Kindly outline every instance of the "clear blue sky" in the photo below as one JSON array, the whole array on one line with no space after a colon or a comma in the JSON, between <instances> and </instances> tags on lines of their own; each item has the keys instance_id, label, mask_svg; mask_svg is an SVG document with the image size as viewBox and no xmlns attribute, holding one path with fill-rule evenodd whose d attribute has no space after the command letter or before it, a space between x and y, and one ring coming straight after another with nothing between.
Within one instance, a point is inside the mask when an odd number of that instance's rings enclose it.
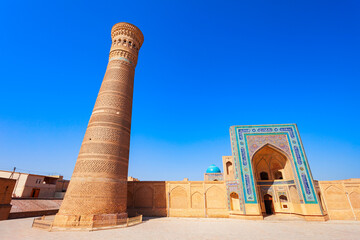
<instances>
[{"instance_id":1,"label":"clear blue sky","mask_svg":"<svg viewBox=\"0 0 360 240\"><path fill-rule=\"evenodd\" d=\"M213 163L222 168L221 155L230 155L229 127L233 125L283 123L297 123L314 178L321 180L343 179L360 177L360 43L360 1L123 1L63 1L0 1L0 72L1 76L0 113L0 169L11 170L13 166L36 173L59 173L70 178L107 64L111 41L110 31L113 24L124 21L137 25L144 32L145 39L136 69L129 174L142 180L181 180L185 177L195 180L202 180L206 167Z\"/></svg>"}]
</instances>

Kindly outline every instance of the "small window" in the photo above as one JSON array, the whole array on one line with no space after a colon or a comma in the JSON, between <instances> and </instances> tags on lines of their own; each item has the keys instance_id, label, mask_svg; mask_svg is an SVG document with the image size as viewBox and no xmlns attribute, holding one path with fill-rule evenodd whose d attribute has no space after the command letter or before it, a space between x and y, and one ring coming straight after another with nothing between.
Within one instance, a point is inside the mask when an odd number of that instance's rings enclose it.
<instances>
[{"instance_id":1,"label":"small window","mask_svg":"<svg viewBox=\"0 0 360 240\"><path fill-rule=\"evenodd\" d=\"M283 208L287 208L289 207L285 204L284 203Z\"/></svg>"},{"instance_id":2,"label":"small window","mask_svg":"<svg viewBox=\"0 0 360 240\"><path fill-rule=\"evenodd\" d=\"M280 195L279 198L280 202L287 202L288 200L286 196L282 195Z\"/></svg>"},{"instance_id":3,"label":"small window","mask_svg":"<svg viewBox=\"0 0 360 240\"><path fill-rule=\"evenodd\" d=\"M261 172L260 175L260 179L263 180L269 180L269 177L267 172Z\"/></svg>"},{"instance_id":4,"label":"small window","mask_svg":"<svg viewBox=\"0 0 360 240\"><path fill-rule=\"evenodd\" d=\"M226 169L227 175L233 174L233 169L232 162L228 161L227 163L226 161Z\"/></svg>"}]
</instances>

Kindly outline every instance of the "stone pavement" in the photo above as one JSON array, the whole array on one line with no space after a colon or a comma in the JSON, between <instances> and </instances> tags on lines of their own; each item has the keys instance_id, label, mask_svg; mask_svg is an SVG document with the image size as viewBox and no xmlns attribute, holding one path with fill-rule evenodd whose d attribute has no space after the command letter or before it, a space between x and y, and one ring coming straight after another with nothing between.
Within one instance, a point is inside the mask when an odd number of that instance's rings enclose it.
<instances>
[{"instance_id":1,"label":"stone pavement","mask_svg":"<svg viewBox=\"0 0 360 240\"><path fill-rule=\"evenodd\" d=\"M350 221L307 222L302 220L278 218L268 219L264 221L257 221L233 219L211 218L153 218L147 219L141 224L126 228L115 229L90 232L48 232L43 230L31 228L33 218L0 221L0 240L33 239L39 240L44 239L48 240L55 239L82 239L86 240L99 239L138 239L145 240L189 239L194 240L205 239L209 240L226 239L251 239L282 240L280 239L292 240L301 239L314 240L318 239L325 240L339 239L354 240L360 240L360 222Z\"/></svg>"}]
</instances>

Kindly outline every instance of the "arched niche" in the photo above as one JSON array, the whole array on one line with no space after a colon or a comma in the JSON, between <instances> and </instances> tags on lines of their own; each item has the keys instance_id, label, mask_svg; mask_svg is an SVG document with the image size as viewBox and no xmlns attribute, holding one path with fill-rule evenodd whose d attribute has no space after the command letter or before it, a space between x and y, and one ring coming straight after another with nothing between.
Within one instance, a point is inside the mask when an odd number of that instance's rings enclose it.
<instances>
[{"instance_id":1,"label":"arched niche","mask_svg":"<svg viewBox=\"0 0 360 240\"><path fill-rule=\"evenodd\" d=\"M325 197L326 201L326 204L328 208L328 210L343 210L350 209L350 205L349 204L348 199L345 192L341 189L335 186L329 186L324 192Z\"/></svg>"},{"instance_id":2,"label":"arched niche","mask_svg":"<svg viewBox=\"0 0 360 240\"><path fill-rule=\"evenodd\" d=\"M191 201L191 207L195 209L202 209L204 206L204 202L202 194L198 192L196 192L192 194Z\"/></svg>"},{"instance_id":3,"label":"arched niche","mask_svg":"<svg viewBox=\"0 0 360 240\"><path fill-rule=\"evenodd\" d=\"M280 195L279 197L279 201L282 209L284 210L288 210L289 208L288 204L288 200L287 196L284 195Z\"/></svg>"},{"instance_id":4,"label":"arched niche","mask_svg":"<svg viewBox=\"0 0 360 240\"><path fill-rule=\"evenodd\" d=\"M238 211L240 210L240 206L239 195L237 193L233 192L230 194L230 198L231 210L234 211Z\"/></svg>"},{"instance_id":5,"label":"arched niche","mask_svg":"<svg viewBox=\"0 0 360 240\"><path fill-rule=\"evenodd\" d=\"M356 192L353 192L349 194L349 197L353 208L357 210L360 210L360 193Z\"/></svg>"},{"instance_id":6,"label":"arched niche","mask_svg":"<svg viewBox=\"0 0 360 240\"><path fill-rule=\"evenodd\" d=\"M183 187L177 186L170 192L170 206L171 208L180 209L188 208L188 206L187 201L188 201L187 197L187 193L185 189Z\"/></svg>"},{"instance_id":7,"label":"arched niche","mask_svg":"<svg viewBox=\"0 0 360 240\"><path fill-rule=\"evenodd\" d=\"M226 162L226 171L227 175L232 176L233 174L233 165L231 161L227 161L229 162Z\"/></svg>"},{"instance_id":8,"label":"arched niche","mask_svg":"<svg viewBox=\"0 0 360 240\"><path fill-rule=\"evenodd\" d=\"M269 144L267 144L261 148L256 151L252 158L253 174L254 172L255 180L258 181L265 180L263 176L267 173L268 175L268 180L293 180L294 176L290 160L286 153L279 149Z\"/></svg>"},{"instance_id":9,"label":"arched niche","mask_svg":"<svg viewBox=\"0 0 360 240\"><path fill-rule=\"evenodd\" d=\"M226 208L226 204L227 200L226 197L226 193L220 188L216 186L211 186L206 192L206 204L207 208L216 209Z\"/></svg>"}]
</instances>

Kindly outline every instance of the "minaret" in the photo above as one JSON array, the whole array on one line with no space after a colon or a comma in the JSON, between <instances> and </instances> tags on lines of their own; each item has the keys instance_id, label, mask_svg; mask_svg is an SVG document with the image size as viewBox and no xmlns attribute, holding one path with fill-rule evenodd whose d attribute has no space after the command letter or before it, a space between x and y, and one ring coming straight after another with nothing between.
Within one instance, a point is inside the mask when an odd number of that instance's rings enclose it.
<instances>
[{"instance_id":1,"label":"minaret","mask_svg":"<svg viewBox=\"0 0 360 240\"><path fill-rule=\"evenodd\" d=\"M90 118L70 183L59 211L55 218L53 226L65 227L78 226L86 226L95 220L116 221L118 219L127 217L127 181L130 139L133 91L135 68L137 64L138 53L144 39L142 32L134 25L127 23L119 23L114 25L111 31L112 42L107 69Z\"/></svg>"}]
</instances>

